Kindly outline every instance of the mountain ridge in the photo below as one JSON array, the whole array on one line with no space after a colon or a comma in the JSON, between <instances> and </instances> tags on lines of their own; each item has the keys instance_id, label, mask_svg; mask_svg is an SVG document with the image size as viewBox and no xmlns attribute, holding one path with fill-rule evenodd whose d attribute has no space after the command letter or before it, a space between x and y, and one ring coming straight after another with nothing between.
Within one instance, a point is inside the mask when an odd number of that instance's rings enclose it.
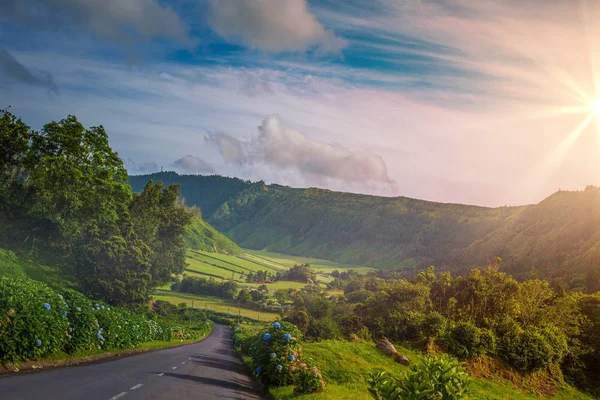
<instances>
[{"instance_id":1,"label":"mountain ridge","mask_svg":"<svg viewBox=\"0 0 600 400\"><path fill-rule=\"evenodd\" d=\"M301 189L215 176L208 177L160 173L130 177L130 183L135 191L149 179L160 180L166 184L181 183L181 192L187 202L203 209L207 204L211 213L205 213L207 221L242 247L329 259L350 264L364 264L381 268L409 270L435 265L461 272L469 267L484 265L496 255L504 260L502 267L517 277L523 278L538 274L570 288L589 290L600 287L600 189L590 186L582 191L559 191L535 205L491 207L450 203L440 203L403 197L387 197L339 192L316 188ZM213 194L212 185L219 189Z\"/></svg>"}]
</instances>

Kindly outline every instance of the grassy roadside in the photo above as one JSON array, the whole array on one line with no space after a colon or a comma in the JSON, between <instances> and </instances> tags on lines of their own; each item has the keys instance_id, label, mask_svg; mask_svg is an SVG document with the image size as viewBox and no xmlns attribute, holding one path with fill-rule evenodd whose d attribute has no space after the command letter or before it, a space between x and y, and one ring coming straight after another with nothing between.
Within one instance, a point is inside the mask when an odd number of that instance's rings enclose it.
<instances>
[{"instance_id":1,"label":"grassy roadside","mask_svg":"<svg viewBox=\"0 0 600 400\"><path fill-rule=\"evenodd\" d=\"M319 342L306 342L302 344L303 357L313 359L326 382L326 386L323 392L304 395L293 394L293 386L269 387L269 393L277 400L305 399L310 400L335 400L340 399L373 400L368 391L367 381L369 373L377 369L381 369L396 377L400 378L407 373L409 367L402 366L376 348L375 342L367 341L326 340ZM568 400L594 400L590 396L578 391L567 383L554 381L552 387L545 386L540 390L540 381L550 382L552 378L545 374L522 375L519 388L514 381L506 379L503 374L493 374L485 378L473 377L469 395L464 398L470 400L526 400L545 399ZM409 358L411 365L418 365L423 359L425 355L421 349L403 345L396 345L397 350ZM239 324L250 335L260 333L262 325ZM250 361L247 355L241 354L247 365ZM477 371L470 371L470 375L475 376Z\"/></svg>"},{"instance_id":2,"label":"grassy roadside","mask_svg":"<svg viewBox=\"0 0 600 400\"><path fill-rule=\"evenodd\" d=\"M291 386L270 388L271 393L277 400L292 399L320 400L333 399L345 399L368 400L372 399L367 390L367 379L369 372L379 368L387 371L395 376L400 377L407 372L407 368L395 362L377 349L374 343L362 341L358 342L338 341L333 340L314 343L304 343L303 348L304 354L317 362L318 367L326 381L326 388L324 392L307 395L294 395ZM498 379L492 380L474 378L471 388L471 392L465 399L504 400L524 400L545 399L568 400L592 400L593 398L578 391L567 384L557 387L553 396L547 396L531 391L525 391L515 388L512 382ZM422 360L424 355L421 351L407 347L397 346L397 350L408 357L412 365L417 364Z\"/></svg>"}]
</instances>

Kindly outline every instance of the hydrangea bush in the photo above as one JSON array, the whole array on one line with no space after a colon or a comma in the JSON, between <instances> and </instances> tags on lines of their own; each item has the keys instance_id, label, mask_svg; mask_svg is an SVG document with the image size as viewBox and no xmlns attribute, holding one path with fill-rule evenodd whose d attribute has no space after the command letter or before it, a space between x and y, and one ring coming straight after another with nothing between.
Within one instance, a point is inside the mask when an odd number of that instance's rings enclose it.
<instances>
[{"instance_id":1,"label":"hydrangea bush","mask_svg":"<svg viewBox=\"0 0 600 400\"><path fill-rule=\"evenodd\" d=\"M72 290L66 289L59 293L42 283L28 279L14 279L4 277L0 279L0 364L13 363L40 358L62 350L69 353L87 350L111 350L136 348L141 343L156 340L169 340L173 337L188 339L196 338L197 334L177 328L177 333L153 320L148 320L143 316L119 307L114 307L102 302L93 302L80 293Z\"/></svg>"},{"instance_id":2,"label":"hydrangea bush","mask_svg":"<svg viewBox=\"0 0 600 400\"><path fill-rule=\"evenodd\" d=\"M265 385L281 386L294 384L296 392L307 393L322 390L324 386L324 382L320 373L312 361L307 363L302 360L300 343L301 333L295 325L285 322L275 322L263 329L257 335L246 336L244 330L238 327L234 328L234 343L237 349L251 357L250 365L258 379Z\"/></svg>"}]
</instances>

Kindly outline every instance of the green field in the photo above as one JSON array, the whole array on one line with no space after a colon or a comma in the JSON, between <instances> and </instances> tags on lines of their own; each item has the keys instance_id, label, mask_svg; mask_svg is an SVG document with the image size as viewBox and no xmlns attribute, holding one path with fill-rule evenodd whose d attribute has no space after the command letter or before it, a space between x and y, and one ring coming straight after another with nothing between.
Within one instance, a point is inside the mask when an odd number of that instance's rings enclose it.
<instances>
[{"instance_id":1,"label":"green field","mask_svg":"<svg viewBox=\"0 0 600 400\"><path fill-rule=\"evenodd\" d=\"M284 271L297 264L309 263L318 272L317 279L319 284L324 287L334 279L328 274L335 270L344 271L353 270L363 273L373 270L372 268L337 263L332 261L309 258L290 256L276 253L251 250L246 250L241 254L236 256L213 253L188 249L187 254L188 266L184 274L197 277L212 278L219 280L227 280L232 279L242 285L250 287L259 287L261 283L246 283L246 275L261 270L275 273ZM265 284L270 290L303 288L306 284L301 282L279 281ZM164 286L160 289L168 289L168 286Z\"/></svg>"},{"instance_id":2,"label":"green field","mask_svg":"<svg viewBox=\"0 0 600 400\"><path fill-rule=\"evenodd\" d=\"M340 263L328 260L317 259L315 258L294 256L283 254L265 251L244 249L245 254L253 256L266 262L269 262L289 268L298 264L310 264L312 268L318 272L329 273L335 270L342 271L354 270L360 273L365 274L371 271L376 271L376 269L364 266L360 266Z\"/></svg>"},{"instance_id":3,"label":"green field","mask_svg":"<svg viewBox=\"0 0 600 400\"><path fill-rule=\"evenodd\" d=\"M208 296L196 296L188 294L183 294L165 291L158 291L152 296L156 300L160 300L167 301L176 305L185 302L190 308L193 304L193 308L208 309L215 311L231 313L232 314L245 316L266 321L271 321L280 317L277 313L258 311L242 307L234 303L216 297Z\"/></svg>"}]
</instances>

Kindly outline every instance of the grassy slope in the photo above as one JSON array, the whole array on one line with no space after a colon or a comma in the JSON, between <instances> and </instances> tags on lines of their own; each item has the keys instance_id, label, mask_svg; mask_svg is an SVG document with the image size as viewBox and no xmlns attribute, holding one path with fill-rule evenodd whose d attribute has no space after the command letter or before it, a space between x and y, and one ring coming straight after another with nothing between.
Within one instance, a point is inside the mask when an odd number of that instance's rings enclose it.
<instances>
[{"instance_id":1,"label":"grassy slope","mask_svg":"<svg viewBox=\"0 0 600 400\"><path fill-rule=\"evenodd\" d=\"M241 254L241 249L227 237L219 232L208 223L201 218L195 216L192 220L191 224L186 227L185 236L184 236L186 247L199 250L216 253L234 254Z\"/></svg>"},{"instance_id":2,"label":"grassy slope","mask_svg":"<svg viewBox=\"0 0 600 400\"><path fill-rule=\"evenodd\" d=\"M342 272L344 271L353 270L364 274L377 269L364 266L358 266L350 264L340 263L333 261L307 257L296 256L266 251L245 249L245 252L259 259L269 261L287 268L291 267L297 264L310 264L312 268L319 272L329 273L335 270Z\"/></svg>"},{"instance_id":3,"label":"grassy slope","mask_svg":"<svg viewBox=\"0 0 600 400\"><path fill-rule=\"evenodd\" d=\"M362 342L352 343L341 341L326 341L317 343L304 343L303 348L305 356L310 357L317 361L319 369L322 373L327 383L325 392L316 394L299 396L292 395L292 387L272 388L271 393L278 399L345 399L367 400L372 399L367 391L366 376L377 367L383 369L399 377L408 369L396 363L375 348L373 343ZM497 383L475 378L469 399L502 400L500 399L521 400L537 399L541 397L514 389L509 382ZM559 400L589 400L593 399L567 386L556 394L553 398ZM422 353L414 350L396 346L399 352L406 355L413 364L422 358Z\"/></svg>"},{"instance_id":4,"label":"grassy slope","mask_svg":"<svg viewBox=\"0 0 600 400\"><path fill-rule=\"evenodd\" d=\"M157 290L153 298L156 300L164 300L176 305L183 302L187 303L190 308L193 300L194 308L204 309L208 309L221 312L228 312L234 315L240 315L262 320L267 321L273 321L280 316L276 313L257 311L241 307L235 303L211 296L201 296Z\"/></svg>"}]
</instances>

